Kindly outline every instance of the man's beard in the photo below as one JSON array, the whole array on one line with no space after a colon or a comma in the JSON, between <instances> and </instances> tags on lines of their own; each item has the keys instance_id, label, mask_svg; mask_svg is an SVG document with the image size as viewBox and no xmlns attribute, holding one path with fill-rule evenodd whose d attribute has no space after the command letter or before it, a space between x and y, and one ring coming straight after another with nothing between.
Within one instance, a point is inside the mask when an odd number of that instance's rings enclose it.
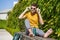
<instances>
[{"instance_id":1,"label":"man's beard","mask_svg":"<svg viewBox=\"0 0 60 40\"><path fill-rule=\"evenodd\" d=\"M31 13L33 15L37 12L35 11L33 12L32 10Z\"/></svg>"}]
</instances>

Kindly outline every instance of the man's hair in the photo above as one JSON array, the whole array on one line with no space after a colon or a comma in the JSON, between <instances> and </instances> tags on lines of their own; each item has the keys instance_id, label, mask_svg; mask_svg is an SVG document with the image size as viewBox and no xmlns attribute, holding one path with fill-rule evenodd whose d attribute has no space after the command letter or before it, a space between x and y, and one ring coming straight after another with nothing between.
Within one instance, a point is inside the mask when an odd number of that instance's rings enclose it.
<instances>
[{"instance_id":1,"label":"man's hair","mask_svg":"<svg viewBox=\"0 0 60 40\"><path fill-rule=\"evenodd\" d=\"M35 3L31 4L31 6L36 6L34 7L38 8L38 5Z\"/></svg>"}]
</instances>

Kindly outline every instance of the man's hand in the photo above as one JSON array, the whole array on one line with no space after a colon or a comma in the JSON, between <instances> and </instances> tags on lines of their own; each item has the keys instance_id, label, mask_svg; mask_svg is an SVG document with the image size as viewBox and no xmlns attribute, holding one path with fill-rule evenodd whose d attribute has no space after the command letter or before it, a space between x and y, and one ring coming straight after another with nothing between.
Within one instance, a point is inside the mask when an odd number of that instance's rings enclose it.
<instances>
[{"instance_id":1,"label":"man's hand","mask_svg":"<svg viewBox=\"0 0 60 40\"><path fill-rule=\"evenodd\" d=\"M33 37L34 35L31 29L28 29L29 33L29 36Z\"/></svg>"},{"instance_id":2,"label":"man's hand","mask_svg":"<svg viewBox=\"0 0 60 40\"><path fill-rule=\"evenodd\" d=\"M27 7L26 6L26 11L27 11L31 10L31 6Z\"/></svg>"},{"instance_id":3,"label":"man's hand","mask_svg":"<svg viewBox=\"0 0 60 40\"><path fill-rule=\"evenodd\" d=\"M36 10L39 15L40 13L40 9L38 7Z\"/></svg>"},{"instance_id":4,"label":"man's hand","mask_svg":"<svg viewBox=\"0 0 60 40\"><path fill-rule=\"evenodd\" d=\"M19 19L26 18L22 16L25 14L28 10L29 12L30 7L25 7L27 8L23 11L25 12L22 12L20 16L18 17Z\"/></svg>"},{"instance_id":5,"label":"man's hand","mask_svg":"<svg viewBox=\"0 0 60 40\"><path fill-rule=\"evenodd\" d=\"M35 35L33 33L29 33L29 36L32 37Z\"/></svg>"}]
</instances>

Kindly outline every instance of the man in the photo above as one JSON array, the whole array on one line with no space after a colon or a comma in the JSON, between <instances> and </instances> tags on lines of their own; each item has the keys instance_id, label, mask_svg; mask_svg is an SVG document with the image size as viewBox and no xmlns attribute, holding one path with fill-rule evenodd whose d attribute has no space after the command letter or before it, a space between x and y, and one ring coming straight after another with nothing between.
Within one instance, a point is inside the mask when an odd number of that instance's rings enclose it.
<instances>
[{"instance_id":1,"label":"man","mask_svg":"<svg viewBox=\"0 0 60 40\"><path fill-rule=\"evenodd\" d=\"M27 7L23 13L19 16L19 19L21 19L25 18L26 19L25 22L26 27L27 31L26 29L28 35L31 36L35 36L35 35L33 32L34 27L36 32L39 36L46 37L47 37L54 31L50 28L45 34L40 28L39 30L38 23L39 21L42 26L44 23L40 13L40 9L36 6L38 5L34 3L29 7Z\"/></svg>"}]
</instances>

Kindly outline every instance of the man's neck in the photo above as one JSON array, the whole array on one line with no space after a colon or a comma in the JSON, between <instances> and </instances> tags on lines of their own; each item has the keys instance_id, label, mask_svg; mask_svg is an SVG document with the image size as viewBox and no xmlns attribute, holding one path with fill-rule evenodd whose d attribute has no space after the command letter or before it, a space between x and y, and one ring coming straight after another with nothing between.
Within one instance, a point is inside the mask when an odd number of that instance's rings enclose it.
<instances>
[{"instance_id":1,"label":"man's neck","mask_svg":"<svg viewBox=\"0 0 60 40\"><path fill-rule=\"evenodd\" d=\"M31 11L31 15L35 15L37 12L32 13Z\"/></svg>"}]
</instances>

